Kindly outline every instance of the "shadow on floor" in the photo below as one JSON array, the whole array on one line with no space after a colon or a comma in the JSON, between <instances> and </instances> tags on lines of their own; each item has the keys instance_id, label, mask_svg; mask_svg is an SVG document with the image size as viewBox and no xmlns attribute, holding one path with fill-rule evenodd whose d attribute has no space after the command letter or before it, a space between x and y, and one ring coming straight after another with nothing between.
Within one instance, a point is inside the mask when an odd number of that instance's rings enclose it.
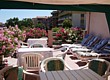
<instances>
[{"instance_id":1,"label":"shadow on floor","mask_svg":"<svg viewBox=\"0 0 110 80\"><path fill-rule=\"evenodd\" d=\"M79 66L79 67L84 66L88 63L86 62L79 61L75 63Z\"/></svg>"},{"instance_id":2,"label":"shadow on floor","mask_svg":"<svg viewBox=\"0 0 110 80\"><path fill-rule=\"evenodd\" d=\"M72 55L72 53L68 52L67 55Z\"/></svg>"},{"instance_id":3,"label":"shadow on floor","mask_svg":"<svg viewBox=\"0 0 110 80\"><path fill-rule=\"evenodd\" d=\"M78 58L72 55L71 57L70 55L70 59L75 60L79 59Z\"/></svg>"},{"instance_id":4,"label":"shadow on floor","mask_svg":"<svg viewBox=\"0 0 110 80\"><path fill-rule=\"evenodd\" d=\"M80 66L84 66L88 63L86 62L79 61L75 63L80 67ZM70 59L73 60L78 60L78 58L77 57L72 55L71 57L70 55Z\"/></svg>"}]
</instances>

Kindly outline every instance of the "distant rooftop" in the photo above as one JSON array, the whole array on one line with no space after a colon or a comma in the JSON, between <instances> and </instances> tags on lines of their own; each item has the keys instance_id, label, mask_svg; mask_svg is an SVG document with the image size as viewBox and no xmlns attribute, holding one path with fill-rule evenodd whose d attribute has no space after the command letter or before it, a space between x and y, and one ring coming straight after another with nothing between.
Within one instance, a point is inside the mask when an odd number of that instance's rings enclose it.
<instances>
[{"instance_id":1,"label":"distant rooftop","mask_svg":"<svg viewBox=\"0 0 110 80\"><path fill-rule=\"evenodd\" d=\"M49 16L38 16L35 18L47 18L51 16Z\"/></svg>"}]
</instances>

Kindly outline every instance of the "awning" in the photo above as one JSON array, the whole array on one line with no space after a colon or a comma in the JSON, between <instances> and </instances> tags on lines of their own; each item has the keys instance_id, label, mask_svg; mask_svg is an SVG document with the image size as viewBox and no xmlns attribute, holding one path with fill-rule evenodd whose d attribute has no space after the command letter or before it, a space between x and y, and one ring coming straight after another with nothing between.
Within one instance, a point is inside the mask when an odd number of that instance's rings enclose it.
<instances>
[{"instance_id":1,"label":"awning","mask_svg":"<svg viewBox=\"0 0 110 80\"><path fill-rule=\"evenodd\" d=\"M25 2L32 3L45 4L59 5L72 5L85 4L105 4L109 5L110 4L110 0L5 0L7 1L14 1L12 2L16 1ZM3 1L4 1L4 0L3 0Z\"/></svg>"}]
</instances>

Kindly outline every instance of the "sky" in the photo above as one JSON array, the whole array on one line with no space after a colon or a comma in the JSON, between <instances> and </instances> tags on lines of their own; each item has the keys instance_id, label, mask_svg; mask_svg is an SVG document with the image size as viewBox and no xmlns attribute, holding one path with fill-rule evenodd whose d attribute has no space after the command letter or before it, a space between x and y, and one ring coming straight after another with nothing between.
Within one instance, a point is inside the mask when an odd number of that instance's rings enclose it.
<instances>
[{"instance_id":1,"label":"sky","mask_svg":"<svg viewBox=\"0 0 110 80\"><path fill-rule=\"evenodd\" d=\"M37 16L51 16L51 12L54 10L24 10L26 9L22 10L18 9L19 10L11 9L1 9L0 12L0 22L1 22L5 23L6 21L7 20L11 18L18 17L19 19L20 20L21 20L25 18L35 18Z\"/></svg>"}]
</instances>

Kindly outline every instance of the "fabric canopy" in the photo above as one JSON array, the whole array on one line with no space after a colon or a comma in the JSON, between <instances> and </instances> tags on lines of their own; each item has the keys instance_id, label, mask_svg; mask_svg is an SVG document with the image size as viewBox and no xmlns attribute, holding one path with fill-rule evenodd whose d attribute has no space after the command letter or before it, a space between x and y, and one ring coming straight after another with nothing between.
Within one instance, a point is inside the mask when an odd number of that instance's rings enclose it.
<instances>
[{"instance_id":1,"label":"fabric canopy","mask_svg":"<svg viewBox=\"0 0 110 80\"><path fill-rule=\"evenodd\" d=\"M106 12L110 11L110 0L0 0L0 9L44 9L59 10L66 10L81 11L89 11L102 12Z\"/></svg>"},{"instance_id":2,"label":"fabric canopy","mask_svg":"<svg viewBox=\"0 0 110 80\"><path fill-rule=\"evenodd\" d=\"M40 9L55 10L64 10L79 11L84 11L99 12L110 12L110 5L106 5L102 3L103 4L97 4L99 3L91 4L93 3L89 4L85 3L86 4L81 4L82 1L83 2L86 2L90 0L78 0L78 1L76 0L74 1L74 0L71 2L71 4L68 3L68 6L65 2L65 6L62 2L62 4L58 3L59 4L55 3L57 4L53 3L53 4L47 4L46 5L45 1L46 2L50 0L45 0L44 1L42 0L0 0L0 9ZM73 3L72 2L75 2L77 2L75 1L79 2L79 3L79 6L77 3L77 5ZM68 0L58 0L60 1L64 1L68 2L69 1L70 2L71 0L66 1ZM54 0L51 0L50 3L55 2ZM42 1L44 4L40 4L39 1L41 2ZM109 2L110 2L109 0L107 0L108 3ZM106 1L106 0L101 0L102 1ZM95 1L99 2L97 0ZM80 3L79 1L81 1L81 2Z\"/></svg>"},{"instance_id":3,"label":"fabric canopy","mask_svg":"<svg viewBox=\"0 0 110 80\"><path fill-rule=\"evenodd\" d=\"M64 5L70 5L83 4L110 4L110 0L6 0L9 1L19 1L24 2L35 3L46 4L50 4L59 5L57 4Z\"/></svg>"}]
</instances>

